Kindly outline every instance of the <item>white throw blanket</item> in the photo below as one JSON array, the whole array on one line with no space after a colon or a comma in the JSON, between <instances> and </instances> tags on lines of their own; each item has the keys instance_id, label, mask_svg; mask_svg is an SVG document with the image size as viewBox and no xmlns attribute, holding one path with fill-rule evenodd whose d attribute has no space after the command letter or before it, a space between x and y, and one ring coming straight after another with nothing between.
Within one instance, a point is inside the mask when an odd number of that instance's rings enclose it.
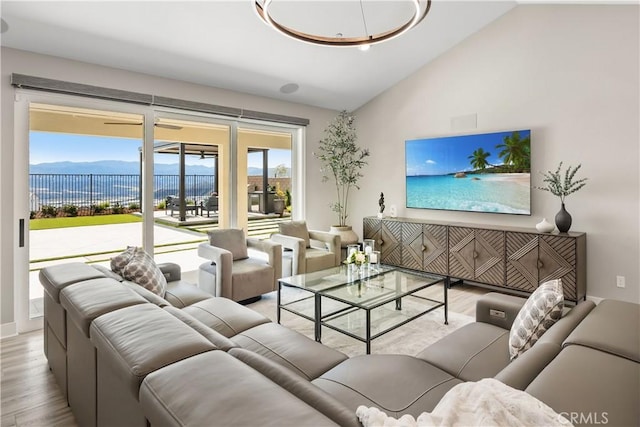
<instances>
[{"instance_id":1,"label":"white throw blanket","mask_svg":"<svg viewBox=\"0 0 640 427\"><path fill-rule=\"evenodd\" d=\"M407 414L397 419L388 416L377 408L361 406L357 409L356 413L364 427L416 427L441 426L571 426L570 422L545 404L527 393L508 386L495 379L489 378L476 382L467 382L457 385L447 392L431 413L424 412L416 419Z\"/></svg>"}]
</instances>

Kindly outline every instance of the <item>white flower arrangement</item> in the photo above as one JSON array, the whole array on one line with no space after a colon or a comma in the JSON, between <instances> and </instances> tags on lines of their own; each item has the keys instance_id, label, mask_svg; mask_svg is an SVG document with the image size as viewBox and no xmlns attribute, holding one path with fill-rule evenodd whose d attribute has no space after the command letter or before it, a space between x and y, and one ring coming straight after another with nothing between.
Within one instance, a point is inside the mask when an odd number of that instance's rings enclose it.
<instances>
[{"instance_id":1,"label":"white flower arrangement","mask_svg":"<svg viewBox=\"0 0 640 427\"><path fill-rule=\"evenodd\" d=\"M361 251L353 251L346 259L344 262L346 264L354 264L358 266L360 266L368 262L368 255L365 253Z\"/></svg>"}]
</instances>

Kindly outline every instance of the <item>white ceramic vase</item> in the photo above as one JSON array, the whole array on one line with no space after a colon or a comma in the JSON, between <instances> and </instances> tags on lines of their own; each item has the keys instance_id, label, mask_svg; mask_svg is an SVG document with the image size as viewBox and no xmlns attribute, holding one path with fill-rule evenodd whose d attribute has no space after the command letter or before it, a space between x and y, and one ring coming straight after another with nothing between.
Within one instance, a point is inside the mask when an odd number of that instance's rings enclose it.
<instances>
[{"instance_id":1,"label":"white ceramic vase","mask_svg":"<svg viewBox=\"0 0 640 427\"><path fill-rule=\"evenodd\" d=\"M543 218L542 221L536 224L536 229L540 232L545 233L549 233L553 231L555 227L554 224L551 223L546 220L546 218Z\"/></svg>"}]
</instances>

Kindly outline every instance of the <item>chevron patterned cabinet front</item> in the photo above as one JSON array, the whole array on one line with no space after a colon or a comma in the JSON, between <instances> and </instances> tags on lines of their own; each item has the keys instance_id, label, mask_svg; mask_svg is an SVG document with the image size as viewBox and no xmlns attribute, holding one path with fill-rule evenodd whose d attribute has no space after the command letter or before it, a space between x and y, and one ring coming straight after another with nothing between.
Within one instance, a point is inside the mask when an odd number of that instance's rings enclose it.
<instances>
[{"instance_id":1,"label":"chevron patterned cabinet front","mask_svg":"<svg viewBox=\"0 0 640 427\"><path fill-rule=\"evenodd\" d=\"M420 271L438 274L470 282L476 285L502 288L505 292L520 294L530 294L543 282L554 279L562 279L565 300L576 302L586 297L586 234L579 232L561 233L539 233L526 228L493 226L483 227L473 224L450 223L406 218L384 218L368 217L363 220L364 238L376 239L376 249L380 250L383 263Z\"/></svg>"}]
</instances>

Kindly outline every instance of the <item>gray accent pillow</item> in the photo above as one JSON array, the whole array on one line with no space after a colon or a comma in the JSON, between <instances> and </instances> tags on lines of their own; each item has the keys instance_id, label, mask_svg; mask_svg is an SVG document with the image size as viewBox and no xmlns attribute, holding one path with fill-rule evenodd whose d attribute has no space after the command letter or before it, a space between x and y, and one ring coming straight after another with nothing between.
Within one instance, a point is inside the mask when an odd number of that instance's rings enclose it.
<instances>
[{"instance_id":1,"label":"gray accent pillow","mask_svg":"<svg viewBox=\"0 0 640 427\"><path fill-rule=\"evenodd\" d=\"M134 246L128 246L126 250L120 254L113 257L110 262L110 266L112 271L118 275L122 277L122 271L131 260L134 254L136 247Z\"/></svg>"},{"instance_id":2,"label":"gray accent pillow","mask_svg":"<svg viewBox=\"0 0 640 427\"><path fill-rule=\"evenodd\" d=\"M513 360L533 346L542 335L558 320L562 317L563 307L564 303L561 279L556 279L541 284L530 296L519 312L511 327L509 341L509 349L511 360Z\"/></svg>"},{"instance_id":3,"label":"gray accent pillow","mask_svg":"<svg viewBox=\"0 0 640 427\"><path fill-rule=\"evenodd\" d=\"M283 222L279 224L279 230L280 234L298 238L305 240L305 244L308 249L310 246L310 242L308 229L305 221L291 221L289 222Z\"/></svg>"},{"instance_id":4,"label":"gray accent pillow","mask_svg":"<svg viewBox=\"0 0 640 427\"><path fill-rule=\"evenodd\" d=\"M122 275L125 279L133 282L162 297L164 296L167 286L167 282L165 277L150 255L149 255L141 248L135 248L134 253L129 263L122 269Z\"/></svg>"},{"instance_id":5,"label":"gray accent pillow","mask_svg":"<svg viewBox=\"0 0 640 427\"><path fill-rule=\"evenodd\" d=\"M209 241L211 245L220 248L230 251L232 254L234 261L248 258L247 243L242 229L221 229L217 230L212 230L208 231Z\"/></svg>"}]
</instances>

